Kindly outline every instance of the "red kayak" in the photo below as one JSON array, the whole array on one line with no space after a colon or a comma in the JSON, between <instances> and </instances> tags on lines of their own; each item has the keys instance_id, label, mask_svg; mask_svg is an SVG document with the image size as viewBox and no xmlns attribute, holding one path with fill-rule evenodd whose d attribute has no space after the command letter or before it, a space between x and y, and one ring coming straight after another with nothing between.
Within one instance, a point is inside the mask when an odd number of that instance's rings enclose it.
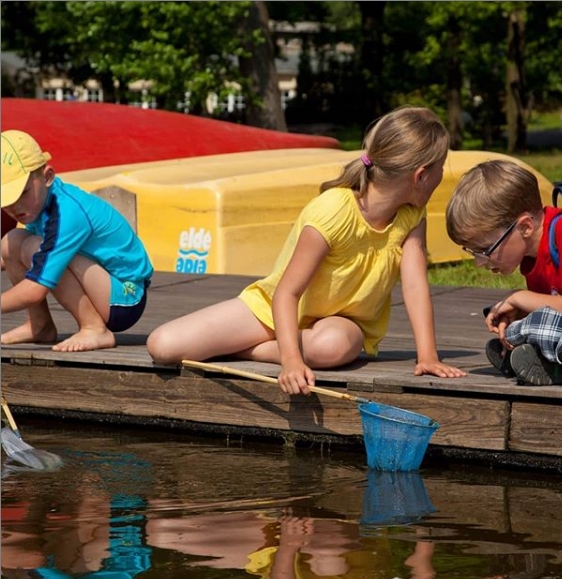
<instances>
[{"instance_id":1,"label":"red kayak","mask_svg":"<svg viewBox=\"0 0 562 579\"><path fill-rule=\"evenodd\" d=\"M144 162L236 152L273 149L302 148L341 148L337 140L329 137L289 133L250 127L228 122L161 110L149 110L117 104L68 101L62 102L32 99L2 98L2 131L15 129L27 132L35 138L43 149L52 154L52 163L57 172L62 172ZM15 225L2 211L2 235Z\"/></svg>"}]
</instances>

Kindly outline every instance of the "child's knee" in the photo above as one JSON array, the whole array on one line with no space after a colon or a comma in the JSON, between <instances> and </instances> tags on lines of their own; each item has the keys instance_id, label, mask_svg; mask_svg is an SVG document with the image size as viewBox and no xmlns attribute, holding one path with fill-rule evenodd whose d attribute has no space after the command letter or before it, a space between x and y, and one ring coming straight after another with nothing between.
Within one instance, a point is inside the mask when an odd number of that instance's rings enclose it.
<instances>
[{"instance_id":1,"label":"child's knee","mask_svg":"<svg viewBox=\"0 0 562 579\"><path fill-rule=\"evenodd\" d=\"M146 345L149 353L155 362L165 364L176 363L180 361L173 358L173 354L177 345L177 340L171 334L171 332L167 331L162 327L158 327L149 334Z\"/></svg>"},{"instance_id":2,"label":"child's knee","mask_svg":"<svg viewBox=\"0 0 562 579\"><path fill-rule=\"evenodd\" d=\"M312 365L320 367L334 367L348 363L356 359L362 351L364 339L362 332L357 328L358 332L352 331L342 331L334 328L327 331L325 329L317 335L311 344L308 354L309 361Z\"/></svg>"},{"instance_id":3,"label":"child's knee","mask_svg":"<svg viewBox=\"0 0 562 579\"><path fill-rule=\"evenodd\" d=\"M23 230L17 229L12 229L1 238L1 254L3 263L21 255L21 247L27 233Z\"/></svg>"},{"instance_id":4,"label":"child's knee","mask_svg":"<svg viewBox=\"0 0 562 579\"><path fill-rule=\"evenodd\" d=\"M35 253L39 250L40 245L43 239L34 235L30 235L22 241L21 248L21 256L22 260L27 266L31 265L32 258Z\"/></svg>"},{"instance_id":5,"label":"child's knee","mask_svg":"<svg viewBox=\"0 0 562 579\"><path fill-rule=\"evenodd\" d=\"M156 328L156 329L152 331L149 335L147 339L146 346L148 351L150 355L155 361L159 361L159 355L158 355L161 350L160 343L161 345L160 334L160 328Z\"/></svg>"},{"instance_id":6,"label":"child's knee","mask_svg":"<svg viewBox=\"0 0 562 579\"><path fill-rule=\"evenodd\" d=\"M16 228L11 230L2 237L1 244L1 254L3 262L10 260L25 260L26 257L30 261L32 255L38 250L40 243L40 238L23 229Z\"/></svg>"}]
</instances>

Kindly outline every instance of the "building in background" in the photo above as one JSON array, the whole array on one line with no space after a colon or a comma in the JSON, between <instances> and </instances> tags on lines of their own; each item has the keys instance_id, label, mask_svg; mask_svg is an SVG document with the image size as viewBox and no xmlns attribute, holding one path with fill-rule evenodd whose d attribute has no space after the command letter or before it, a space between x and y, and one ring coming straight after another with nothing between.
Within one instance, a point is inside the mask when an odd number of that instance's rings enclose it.
<instances>
[{"instance_id":1,"label":"building in background","mask_svg":"<svg viewBox=\"0 0 562 579\"><path fill-rule=\"evenodd\" d=\"M24 60L12 51L2 51L1 56L3 94L9 94L14 97L61 101L104 102L104 93L101 85L96 79L91 79L80 85L75 85L72 80L59 73L48 74L29 67ZM297 97L299 66L304 45L309 37L319 32L319 23L305 22L293 24L282 22L271 22L271 29L276 42L279 56L275 60L283 108L285 109L290 102ZM207 100L206 107L209 115L225 118L241 116L245 108L245 100L237 83L231 83L229 94L221 99L215 94L210 94ZM128 89L133 96L128 105L144 108L157 108L156 98L151 94L152 80L138 80L129 84ZM340 58L349 58L353 51L352 45L339 45L334 49ZM183 100L177 103L177 110L190 113L190 104L189 93L185 93ZM308 57L313 71L318 72L319 60L313 50L309 50Z\"/></svg>"}]
</instances>

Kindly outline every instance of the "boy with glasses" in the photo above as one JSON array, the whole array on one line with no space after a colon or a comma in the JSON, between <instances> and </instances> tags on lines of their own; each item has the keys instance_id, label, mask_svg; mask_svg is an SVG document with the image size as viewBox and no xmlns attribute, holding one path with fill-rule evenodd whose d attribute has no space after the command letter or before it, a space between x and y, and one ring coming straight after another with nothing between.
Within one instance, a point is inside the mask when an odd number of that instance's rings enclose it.
<instances>
[{"instance_id":1,"label":"boy with glasses","mask_svg":"<svg viewBox=\"0 0 562 579\"><path fill-rule=\"evenodd\" d=\"M486 353L491 363L507 377L517 377L519 383L530 385L562 384L562 271L557 253L562 250L562 209L543 206L536 177L528 170L509 160L493 160L476 165L461 178L447 206L446 219L449 237L475 258L476 265L506 276L519 268L526 280L527 289L514 292L501 301L485 309L486 327L499 336L487 342Z\"/></svg>"}]
</instances>

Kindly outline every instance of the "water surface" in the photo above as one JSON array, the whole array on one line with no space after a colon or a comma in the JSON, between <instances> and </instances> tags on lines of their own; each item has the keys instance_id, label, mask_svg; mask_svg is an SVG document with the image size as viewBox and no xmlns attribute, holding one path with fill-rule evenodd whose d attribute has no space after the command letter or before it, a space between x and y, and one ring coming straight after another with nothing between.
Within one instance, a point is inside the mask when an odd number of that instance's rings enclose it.
<instances>
[{"instance_id":1,"label":"water surface","mask_svg":"<svg viewBox=\"0 0 562 579\"><path fill-rule=\"evenodd\" d=\"M562 578L562 476L528 472L510 472L459 465L442 468L425 468L415 473L378 473L367 469L364 453L336 450L326 447L296 448L241 439L198 437L175 432L103 427L96 424L42 422L26 418L19 423L24 440L36 448L58 453L65 465L55 472L32 471L3 458L2 475L2 576L7 578L96 579L159 578L227 579L235 578L308 579L337 577L351 579L511 578L516 579Z\"/></svg>"}]
</instances>

